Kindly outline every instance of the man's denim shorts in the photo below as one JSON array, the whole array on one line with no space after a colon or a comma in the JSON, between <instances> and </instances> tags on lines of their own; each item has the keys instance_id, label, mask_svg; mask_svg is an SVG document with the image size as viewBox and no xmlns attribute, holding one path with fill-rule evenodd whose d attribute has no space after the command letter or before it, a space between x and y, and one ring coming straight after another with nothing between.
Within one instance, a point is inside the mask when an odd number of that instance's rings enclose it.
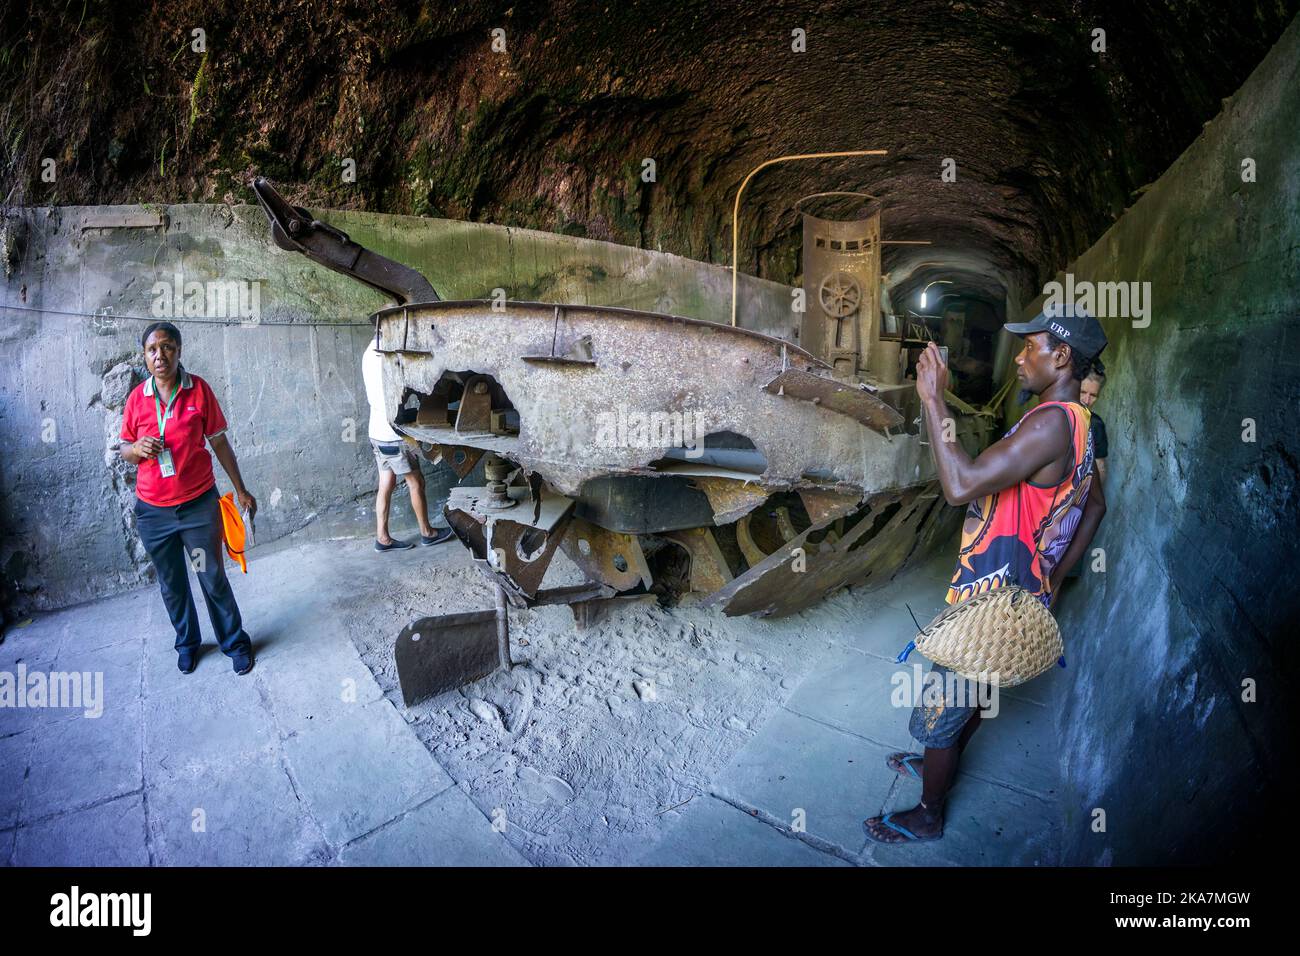
<instances>
[{"instance_id":1,"label":"man's denim shorts","mask_svg":"<svg viewBox=\"0 0 1300 956\"><path fill-rule=\"evenodd\" d=\"M929 673L937 675L943 686L943 700L930 703L927 696L913 710L909 725L910 734L925 748L947 748L955 745L963 729L979 708L977 704L969 706L975 698L975 684L957 675L964 686L943 679L944 675L952 673L942 665L934 663Z\"/></svg>"}]
</instances>

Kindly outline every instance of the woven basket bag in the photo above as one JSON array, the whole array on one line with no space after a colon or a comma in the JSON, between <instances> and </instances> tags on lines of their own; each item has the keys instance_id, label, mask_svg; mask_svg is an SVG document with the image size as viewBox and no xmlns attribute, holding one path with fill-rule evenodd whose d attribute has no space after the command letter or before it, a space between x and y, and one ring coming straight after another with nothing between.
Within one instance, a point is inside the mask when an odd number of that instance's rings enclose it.
<instances>
[{"instance_id":1,"label":"woven basket bag","mask_svg":"<svg viewBox=\"0 0 1300 956\"><path fill-rule=\"evenodd\" d=\"M1004 687L1017 686L1041 674L1063 658L1063 645L1058 625L1050 611L1026 589L1017 585L1007 585L974 596L947 608L934 618L914 639L915 648L929 659L971 679Z\"/></svg>"}]
</instances>

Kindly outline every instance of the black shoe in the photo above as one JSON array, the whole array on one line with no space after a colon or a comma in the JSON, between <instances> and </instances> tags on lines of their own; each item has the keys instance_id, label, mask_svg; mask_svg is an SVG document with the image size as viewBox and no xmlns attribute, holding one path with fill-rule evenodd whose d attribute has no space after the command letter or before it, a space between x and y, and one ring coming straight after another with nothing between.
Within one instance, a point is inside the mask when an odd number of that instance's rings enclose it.
<instances>
[{"instance_id":1,"label":"black shoe","mask_svg":"<svg viewBox=\"0 0 1300 956\"><path fill-rule=\"evenodd\" d=\"M409 542L394 538L389 545L382 544L377 540L375 541L374 548L377 552L384 552L398 550L406 550L414 548L416 546Z\"/></svg>"},{"instance_id":2,"label":"black shoe","mask_svg":"<svg viewBox=\"0 0 1300 956\"><path fill-rule=\"evenodd\" d=\"M420 546L431 546L443 543L452 539L455 535L450 528L442 528L437 530L433 536L427 536L421 535Z\"/></svg>"},{"instance_id":3,"label":"black shoe","mask_svg":"<svg viewBox=\"0 0 1300 956\"><path fill-rule=\"evenodd\" d=\"M178 650L178 668L182 674L189 674L193 672L197 665L198 653L197 649L187 649Z\"/></svg>"},{"instance_id":4,"label":"black shoe","mask_svg":"<svg viewBox=\"0 0 1300 956\"><path fill-rule=\"evenodd\" d=\"M253 669L254 663L254 657L251 648L249 650L239 653L232 658L232 664L234 672L240 676L245 675Z\"/></svg>"}]
</instances>

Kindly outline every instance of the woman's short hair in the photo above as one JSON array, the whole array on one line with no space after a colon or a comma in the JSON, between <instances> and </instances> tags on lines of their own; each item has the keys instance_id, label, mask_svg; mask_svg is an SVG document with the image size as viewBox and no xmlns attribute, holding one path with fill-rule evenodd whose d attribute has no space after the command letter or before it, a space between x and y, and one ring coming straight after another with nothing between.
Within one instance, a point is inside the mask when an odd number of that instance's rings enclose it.
<instances>
[{"instance_id":1,"label":"woman's short hair","mask_svg":"<svg viewBox=\"0 0 1300 956\"><path fill-rule=\"evenodd\" d=\"M161 331L173 339L179 348L182 344L181 334L178 328L172 323L163 321L150 324L144 331L141 338L141 347L144 349L149 338L154 332Z\"/></svg>"}]
</instances>

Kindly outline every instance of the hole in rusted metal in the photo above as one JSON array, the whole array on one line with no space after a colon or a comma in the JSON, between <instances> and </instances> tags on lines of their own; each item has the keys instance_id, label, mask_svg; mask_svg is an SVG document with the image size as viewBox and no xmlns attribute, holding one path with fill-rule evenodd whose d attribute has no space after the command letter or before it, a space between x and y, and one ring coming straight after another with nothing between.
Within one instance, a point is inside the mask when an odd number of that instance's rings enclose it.
<instances>
[{"instance_id":1,"label":"hole in rusted metal","mask_svg":"<svg viewBox=\"0 0 1300 956\"><path fill-rule=\"evenodd\" d=\"M522 560L529 561L545 546L548 537L546 532L535 528L530 528L521 535L517 544L517 552Z\"/></svg>"}]
</instances>

